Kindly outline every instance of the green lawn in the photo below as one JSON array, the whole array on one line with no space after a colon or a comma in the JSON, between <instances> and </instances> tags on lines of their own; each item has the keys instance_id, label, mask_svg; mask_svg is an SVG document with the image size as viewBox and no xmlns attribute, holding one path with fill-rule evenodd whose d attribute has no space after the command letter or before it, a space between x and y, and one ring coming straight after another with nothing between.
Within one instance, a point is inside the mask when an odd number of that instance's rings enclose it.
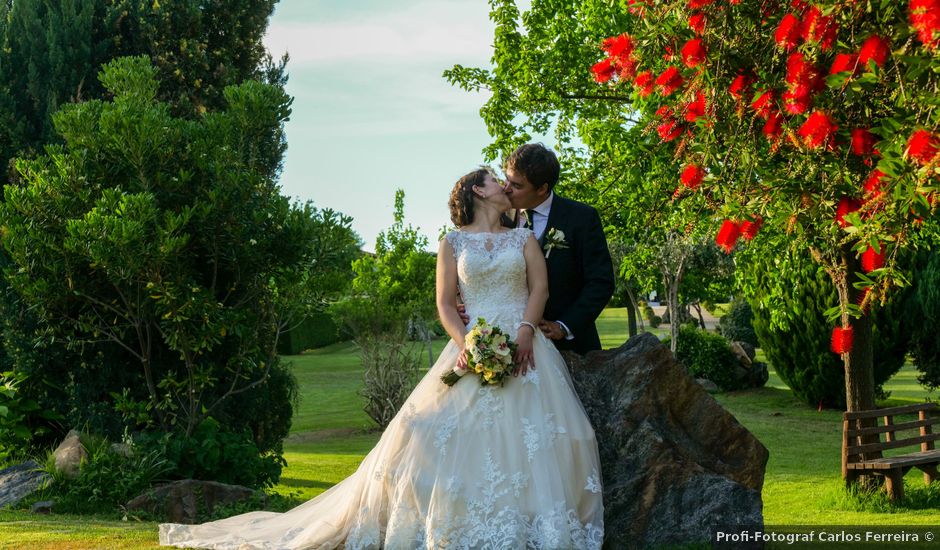
<instances>
[{"instance_id":1,"label":"green lawn","mask_svg":"<svg viewBox=\"0 0 940 550\"><path fill-rule=\"evenodd\" d=\"M914 470L906 477L907 500L897 507L880 498L854 498L846 495L840 484L841 412L825 410L820 412L797 401L773 371L769 383L762 389L716 395L717 399L771 450L763 491L765 522L769 525L810 524L940 524L940 484L925 490L919 470ZM289 358L302 388L302 397L285 450L288 463L276 491L302 499L312 498L351 473L380 436L362 410L363 401L358 395L362 372L352 343L342 343ZM0 548L154 548L157 530L154 523L67 516L38 517L22 512L0 511ZM916 371L908 363L885 387L891 394L888 405L921 402L930 395L916 383ZM604 347L618 346L626 339L626 315L624 309L608 309L598 322ZM668 333L668 325L653 331L661 337ZM435 342L435 355L446 342Z\"/></svg>"}]
</instances>

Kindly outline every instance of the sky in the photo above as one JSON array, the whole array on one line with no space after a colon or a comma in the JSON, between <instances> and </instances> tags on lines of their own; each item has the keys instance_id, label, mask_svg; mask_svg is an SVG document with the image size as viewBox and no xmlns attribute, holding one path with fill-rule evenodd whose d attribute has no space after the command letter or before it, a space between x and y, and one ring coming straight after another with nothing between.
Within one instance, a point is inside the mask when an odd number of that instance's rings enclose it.
<instances>
[{"instance_id":1,"label":"sky","mask_svg":"<svg viewBox=\"0 0 940 550\"><path fill-rule=\"evenodd\" d=\"M395 190L405 190L405 220L428 236L431 248L436 250L439 230L449 223L447 196L458 178L483 163L482 149L491 141L478 112L488 97L487 92L471 93L449 85L441 73L456 64L474 67L490 67L494 29L486 0L280 0L270 21L265 44L274 57L289 53L287 92L294 97L292 117L286 126L288 146L281 182L283 195L303 201L311 200L319 208L331 208L353 217L353 229L361 236L366 250L373 250L377 234L392 224Z\"/></svg>"}]
</instances>

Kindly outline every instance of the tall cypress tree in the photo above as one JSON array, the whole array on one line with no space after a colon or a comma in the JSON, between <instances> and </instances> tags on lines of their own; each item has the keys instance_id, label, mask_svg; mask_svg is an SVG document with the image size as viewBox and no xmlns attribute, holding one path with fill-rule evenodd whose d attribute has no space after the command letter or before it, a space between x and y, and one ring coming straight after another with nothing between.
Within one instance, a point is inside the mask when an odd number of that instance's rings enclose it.
<instances>
[{"instance_id":1,"label":"tall cypress tree","mask_svg":"<svg viewBox=\"0 0 940 550\"><path fill-rule=\"evenodd\" d=\"M226 86L252 79L283 85L285 80L284 61L275 64L266 52L262 40L276 0L105 0L5 0L0 6L0 46L0 160L5 168L14 155L39 153L45 144L59 141L52 128L51 115L63 103L100 98L103 92L97 77L101 64L120 56L148 55L157 67L160 84L158 99L169 103L177 116L195 116L225 107L222 91Z\"/></svg>"}]
</instances>

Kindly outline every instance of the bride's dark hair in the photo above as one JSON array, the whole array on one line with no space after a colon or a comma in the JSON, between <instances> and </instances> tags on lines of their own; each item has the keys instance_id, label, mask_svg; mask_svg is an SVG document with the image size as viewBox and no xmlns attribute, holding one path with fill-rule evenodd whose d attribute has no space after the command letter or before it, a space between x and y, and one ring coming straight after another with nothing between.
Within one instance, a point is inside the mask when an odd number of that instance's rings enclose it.
<instances>
[{"instance_id":1,"label":"bride's dark hair","mask_svg":"<svg viewBox=\"0 0 940 550\"><path fill-rule=\"evenodd\" d=\"M474 219L474 186L484 186L487 175L499 180L491 168L485 166L481 167L461 177L454 186L449 197L448 204L452 223L458 228L472 223ZM504 213L501 218L502 224L507 227L514 227L512 220Z\"/></svg>"}]
</instances>

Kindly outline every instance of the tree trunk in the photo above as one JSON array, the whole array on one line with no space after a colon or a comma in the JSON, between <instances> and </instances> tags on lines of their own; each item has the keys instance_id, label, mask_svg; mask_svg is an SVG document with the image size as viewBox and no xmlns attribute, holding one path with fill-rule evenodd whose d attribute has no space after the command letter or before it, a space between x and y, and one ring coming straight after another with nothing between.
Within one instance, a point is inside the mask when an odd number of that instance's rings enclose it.
<instances>
[{"instance_id":1,"label":"tree trunk","mask_svg":"<svg viewBox=\"0 0 940 550\"><path fill-rule=\"evenodd\" d=\"M638 310L637 301L633 292L631 282L627 281L626 286L627 302L628 324L628 337L631 338L638 334L637 320L638 314Z\"/></svg>"},{"instance_id":2,"label":"tree trunk","mask_svg":"<svg viewBox=\"0 0 940 550\"><path fill-rule=\"evenodd\" d=\"M853 330L853 343L850 353L843 354L846 394L846 404L848 412L870 410L875 407L874 397L872 331L871 317L867 314L858 319L850 318L847 312L847 305L855 303L859 292L852 286L857 279L855 275L860 269L855 253L848 247L843 250L843 264L845 268L845 275L833 281L837 288L842 312L842 326L851 326Z\"/></svg>"},{"instance_id":3,"label":"tree trunk","mask_svg":"<svg viewBox=\"0 0 940 550\"><path fill-rule=\"evenodd\" d=\"M861 268L855 254L847 245L842 251L842 265L845 270L832 277L838 292L842 313L842 326L851 326L853 333L853 342L850 352L842 355L844 367L846 399L846 410L850 412L871 410L875 408L873 365L872 321L869 313L857 319L849 317L846 306L855 302L859 293L852 284L858 280L855 275ZM858 478L859 487L870 490L880 487L881 481L877 476L863 475ZM879 442L878 433L859 437L862 444ZM881 452L863 454L862 459L867 460L882 458ZM860 421L862 427L872 427L876 425L876 419L872 418Z\"/></svg>"},{"instance_id":4,"label":"tree trunk","mask_svg":"<svg viewBox=\"0 0 940 550\"><path fill-rule=\"evenodd\" d=\"M678 292L681 273L681 266L679 272L674 275L670 275L669 279L668 296L668 306L670 314L670 330L671 338L670 347L673 354L676 354L679 334L679 329L680 325L679 318L679 307Z\"/></svg>"}]
</instances>

